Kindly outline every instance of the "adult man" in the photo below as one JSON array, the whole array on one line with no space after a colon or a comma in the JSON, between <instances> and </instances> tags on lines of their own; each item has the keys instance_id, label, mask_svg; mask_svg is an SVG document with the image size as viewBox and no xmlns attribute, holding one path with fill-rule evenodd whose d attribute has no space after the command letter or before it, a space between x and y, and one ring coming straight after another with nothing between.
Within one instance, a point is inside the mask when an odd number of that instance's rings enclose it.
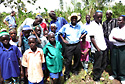
<instances>
[{"instance_id":1,"label":"adult man","mask_svg":"<svg viewBox=\"0 0 125 84\"><path fill-rule=\"evenodd\" d=\"M106 43L107 47L107 54L108 58L107 56L107 62L110 63L109 58L109 56L110 58L112 53L111 52L112 52L112 48L113 44L110 42L109 41L109 36L111 32L112 29L118 26L117 23L117 19L113 18L112 17L112 11L111 10L107 10L106 15L107 20L103 22L103 30ZM110 54L109 52L110 51Z\"/></svg>"},{"instance_id":2,"label":"adult man","mask_svg":"<svg viewBox=\"0 0 125 84\"><path fill-rule=\"evenodd\" d=\"M52 20L50 23L50 25L53 23L55 23L57 27L56 33L57 32L62 28L62 26L68 23L63 17L57 17L54 11L51 11L49 14L49 15ZM49 31L51 31L51 28L49 28Z\"/></svg>"},{"instance_id":3,"label":"adult man","mask_svg":"<svg viewBox=\"0 0 125 84\"><path fill-rule=\"evenodd\" d=\"M2 21L10 28L16 28L17 27L15 17L14 18L15 14L15 11L13 11L12 10L11 15L6 16L6 18ZM8 22L8 23L7 24L7 22Z\"/></svg>"},{"instance_id":4,"label":"adult man","mask_svg":"<svg viewBox=\"0 0 125 84\"><path fill-rule=\"evenodd\" d=\"M20 26L17 31L18 31L17 37L18 36L20 36L20 33L23 28L24 25L29 25L30 27L31 28L32 28L37 25L39 25L42 21L42 17L39 15L35 17L35 20L34 20L30 18L26 18L22 24ZM41 33L43 34L43 30Z\"/></svg>"},{"instance_id":5,"label":"adult man","mask_svg":"<svg viewBox=\"0 0 125 84\"><path fill-rule=\"evenodd\" d=\"M91 28L91 32L89 32L91 41L93 45L94 46L92 46L95 52L94 62L93 69L93 80L97 82L99 82L101 77L101 75L106 66L106 60L105 51L107 47L104 39L103 31L101 23L102 21L102 11L98 10L97 10L95 14L95 21L92 21L90 25L94 28Z\"/></svg>"},{"instance_id":6,"label":"adult man","mask_svg":"<svg viewBox=\"0 0 125 84\"><path fill-rule=\"evenodd\" d=\"M122 82L120 83L125 84L125 15L123 15L119 17L118 20L118 26L120 26L113 29L112 30L110 36L109 34L109 39L112 43L113 41L113 46L111 59L111 63L113 75L108 78L112 80L115 78L117 78Z\"/></svg>"},{"instance_id":7,"label":"adult man","mask_svg":"<svg viewBox=\"0 0 125 84\"><path fill-rule=\"evenodd\" d=\"M64 78L65 82L70 76L69 74L71 70L71 67L73 55L74 55L74 65L72 69L74 74L77 75L78 75L78 71L79 67L78 67L79 65L81 54L80 44L79 41L82 34L87 34L87 30L86 32L84 28L83 29L81 25L77 24L77 17L78 19L77 13L72 13L70 18L71 22L72 23L69 23L63 26L59 31L60 36L62 40L66 45L65 47L65 51L64 55L66 60L66 65L65 63L66 68L65 73L63 74L65 74ZM64 35L66 35L66 39L64 39L62 35L66 34Z\"/></svg>"}]
</instances>

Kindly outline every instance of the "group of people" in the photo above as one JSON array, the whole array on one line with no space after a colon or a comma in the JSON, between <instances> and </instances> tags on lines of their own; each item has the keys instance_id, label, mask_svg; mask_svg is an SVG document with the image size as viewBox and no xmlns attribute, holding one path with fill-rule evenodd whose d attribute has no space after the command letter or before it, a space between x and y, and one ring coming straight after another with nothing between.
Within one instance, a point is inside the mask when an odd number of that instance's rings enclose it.
<instances>
[{"instance_id":1,"label":"group of people","mask_svg":"<svg viewBox=\"0 0 125 84\"><path fill-rule=\"evenodd\" d=\"M94 15L94 20L91 21L90 15L86 15L86 23L84 24L80 21L83 16L79 13L73 13L67 18L71 21L69 23L62 17L57 17L55 11L50 11L49 15L52 20L49 24L49 28L40 14L36 15L35 20L27 17L18 29L16 27L16 22L14 17L15 13L13 10L10 15L5 18L3 22L9 27L9 34L6 29L1 29L0 36L0 65L1 79L1 83L10 84L14 83L15 84L19 84L22 79L24 80L24 84L44 84L49 76L51 84L61 84L60 80L63 75L63 63L65 67L64 76L64 81L67 81L70 77L70 71L75 75L79 74L80 63L85 71L86 75L88 71L88 64L90 57L93 64L93 79L95 83L99 83L101 76L107 65L111 60L111 66L113 74L109 78L111 81L115 78L119 79L122 84L125 84L125 56L124 58L125 52L125 33L124 35L125 27L125 15L122 15L117 19L112 18L112 14L113 14L111 10L107 10L106 15L107 20L102 23L102 16L103 12L101 10L97 10ZM74 61L72 64L72 59Z\"/></svg>"}]
</instances>

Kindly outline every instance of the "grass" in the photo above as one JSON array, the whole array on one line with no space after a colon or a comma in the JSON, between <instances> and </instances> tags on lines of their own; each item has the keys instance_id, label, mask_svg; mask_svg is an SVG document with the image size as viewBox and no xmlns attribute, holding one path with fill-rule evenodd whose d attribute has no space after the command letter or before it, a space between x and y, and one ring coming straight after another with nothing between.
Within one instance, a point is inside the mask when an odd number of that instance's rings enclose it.
<instances>
[{"instance_id":1,"label":"grass","mask_svg":"<svg viewBox=\"0 0 125 84\"><path fill-rule=\"evenodd\" d=\"M92 73L93 65L94 64L90 63L89 64L88 72L86 76L84 76L85 72L84 69L81 68L79 74L80 75L75 76L74 74L70 73L70 77L65 83L63 76L61 79L61 83L64 84L92 84L96 83L93 81L93 77L91 73ZM105 80L100 80L100 84L121 84L120 81L116 80L116 79L112 81L113 80L109 80L109 76L111 76L108 74L111 74L111 68L109 64L102 74L102 76L104 79ZM64 72L65 68L64 66L63 72ZM51 84L49 82L45 84Z\"/></svg>"}]
</instances>

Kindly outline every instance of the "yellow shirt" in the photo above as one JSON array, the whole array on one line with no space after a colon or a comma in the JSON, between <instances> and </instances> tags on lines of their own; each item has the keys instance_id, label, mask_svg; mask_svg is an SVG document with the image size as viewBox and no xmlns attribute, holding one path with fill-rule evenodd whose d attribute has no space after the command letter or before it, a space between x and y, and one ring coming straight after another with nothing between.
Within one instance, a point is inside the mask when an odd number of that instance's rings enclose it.
<instances>
[{"instance_id":1,"label":"yellow shirt","mask_svg":"<svg viewBox=\"0 0 125 84\"><path fill-rule=\"evenodd\" d=\"M45 61L43 52L41 48L37 48L36 52L34 52L30 49L26 50L24 54L23 55L22 64L25 68L26 66L28 70L28 80L33 83L39 83L43 78L42 63L46 62Z\"/></svg>"}]
</instances>

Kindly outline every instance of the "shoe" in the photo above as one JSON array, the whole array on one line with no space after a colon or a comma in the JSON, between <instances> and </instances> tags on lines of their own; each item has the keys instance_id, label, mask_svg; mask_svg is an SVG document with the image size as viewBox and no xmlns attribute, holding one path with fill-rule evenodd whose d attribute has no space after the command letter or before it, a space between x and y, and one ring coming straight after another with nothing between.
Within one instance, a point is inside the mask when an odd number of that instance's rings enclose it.
<instances>
[{"instance_id":1,"label":"shoe","mask_svg":"<svg viewBox=\"0 0 125 84\"><path fill-rule=\"evenodd\" d=\"M109 76L110 81L111 80L114 80L114 77L113 76Z\"/></svg>"},{"instance_id":2,"label":"shoe","mask_svg":"<svg viewBox=\"0 0 125 84\"><path fill-rule=\"evenodd\" d=\"M64 81L67 81L70 77L70 75L64 75Z\"/></svg>"},{"instance_id":3,"label":"shoe","mask_svg":"<svg viewBox=\"0 0 125 84\"><path fill-rule=\"evenodd\" d=\"M120 84L125 84L125 80L124 80L120 82L122 83Z\"/></svg>"},{"instance_id":4,"label":"shoe","mask_svg":"<svg viewBox=\"0 0 125 84\"><path fill-rule=\"evenodd\" d=\"M104 77L101 77L100 80L103 81L105 80Z\"/></svg>"},{"instance_id":5,"label":"shoe","mask_svg":"<svg viewBox=\"0 0 125 84\"><path fill-rule=\"evenodd\" d=\"M93 84L100 84L100 81L95 81L95 83Z\"/></svg>"},{"instance_id":6,"label":"shoe","mask_svg":"<svg viewBox=\"0 0 125 84\"><path fill-rule=\"evenodd\" d=\"M78 71L76 71L75 70L74 75L78 75Z\"/></svg>"}]
</instances>

